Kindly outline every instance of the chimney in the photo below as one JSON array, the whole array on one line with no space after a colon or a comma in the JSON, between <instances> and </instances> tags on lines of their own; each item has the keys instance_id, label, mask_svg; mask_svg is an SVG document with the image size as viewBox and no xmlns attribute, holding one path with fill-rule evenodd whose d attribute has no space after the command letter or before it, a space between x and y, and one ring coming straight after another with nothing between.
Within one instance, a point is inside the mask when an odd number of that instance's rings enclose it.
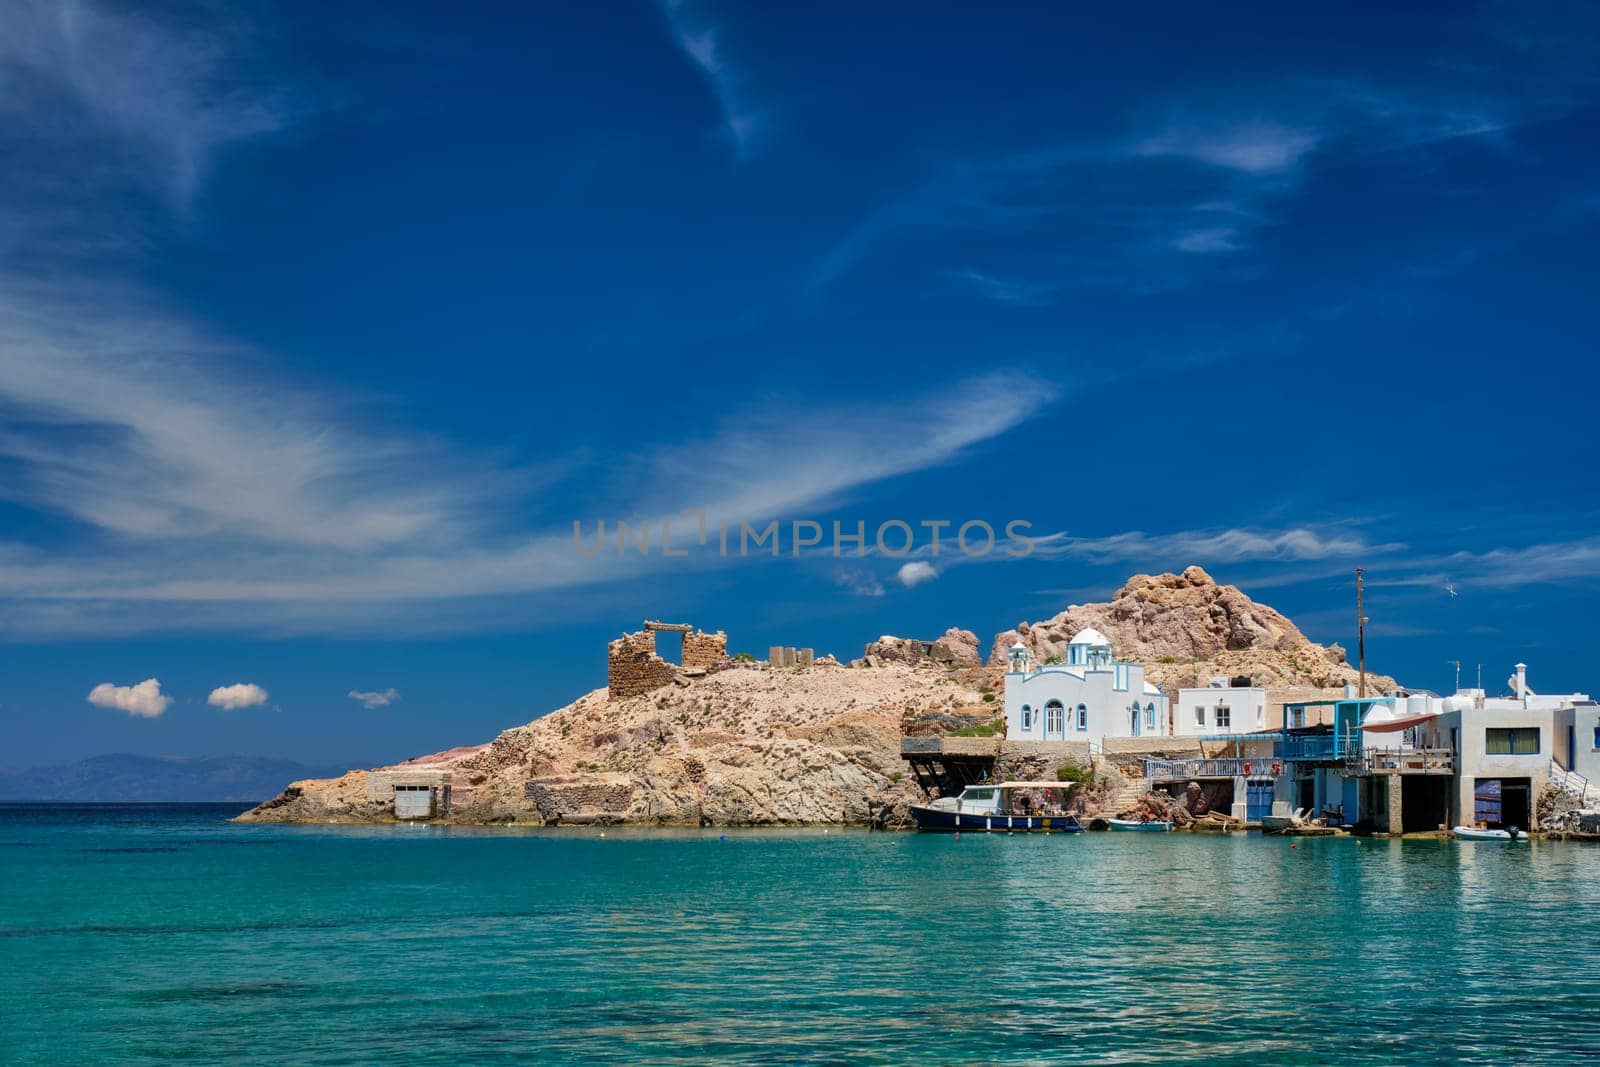
<instances>
[{"instance_id":1,"label":"chimney","mask_svg":"<svg viewBox=\"0 0 1600 1067\"><path fill-rule=\"evenodd\" d=\"M1516 673L1515 685L1517 698L1523 702L1524 707L1527 707L1526 663L1519 662L1515 665Z\"/></svg>"}]
</instances>

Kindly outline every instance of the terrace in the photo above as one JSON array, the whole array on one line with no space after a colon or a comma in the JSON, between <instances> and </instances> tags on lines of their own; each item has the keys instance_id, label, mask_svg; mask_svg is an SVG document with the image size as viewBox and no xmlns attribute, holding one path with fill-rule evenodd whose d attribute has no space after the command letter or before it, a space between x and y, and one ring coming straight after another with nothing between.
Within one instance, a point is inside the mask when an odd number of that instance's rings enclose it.
<instances>
[{"instance_id":1,"label":"terrace","mask_svg":"<svg viewBox=\"0 0 1600 1067\"><path fill-rule=\"evenodd\" d=\"M1327 763L1344 762L1361 757L1362 752L1361 725L1369 709L1375 704L1391 702L1381 697L1302 702L1285 705L1285 723L1276 751L1277 758L1287 761ZM1332 708L1332 722L1311 727L1300 725L1307 721L1307 710L1313 708Z\"/></svg>"},{"instance_id":2,"label":"terrace","mask_svg":"<svg viewBox=\"0 0 1600 1067\"><path fill-rule=\"evenodd\" d=\"M1454 753L1447 749L1418 749L1396 748L1392 749L1367 749L1346 760L1346 773L1354 776L1409 774L1450 775L1454 773Z\"/></svg>"}]
</instances>

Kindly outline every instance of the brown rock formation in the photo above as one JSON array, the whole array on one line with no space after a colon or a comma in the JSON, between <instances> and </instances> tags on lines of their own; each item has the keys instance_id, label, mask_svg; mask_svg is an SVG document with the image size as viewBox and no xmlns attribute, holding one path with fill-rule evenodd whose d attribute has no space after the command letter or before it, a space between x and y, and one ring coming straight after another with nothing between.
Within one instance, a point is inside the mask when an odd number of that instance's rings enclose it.
<instances>
[{"instance_id":1,"label":"brown rock formation","mask_svg":"<svg viewBox=\"0 0 1600 1067\"><path fill-rule=\"evenodd\" d=\"M951 628L933 644L932 655L935 660L945 664L963 667L977 667L982 665L978 636L973 631Z\"/></svg>"},{"instance_id":2,"label":"brown rock formation","mask_svg":"<svg viewBox=\"0 0 1600 1067\"><path fill-rule=\"evenodd\" d=\"M1273 608L1257 603L1233 585L1219 585L1202 569L1193 565L1180 574L1134 575L1107 603L1070 606L1056 616L995 635L988 665L1004 667L1008 648L1018 640L1030 649L1036 663L1065 655L1067 644L1078 631L1091 626L1111 638L1117 658L1144 661L1150 681L1172 687L1202 685L1213 675L1248 676L1256 686L1333 688L1357 681L1357 672L1338 645L1322 646L1310 641L1291 621ZM1368 672L1369 693L1397 687L1393 678Z\"/></svg>"},{"instance_id":3,"label":"brown rock formation","mask_svg":"<svg viewBox=\"0 0 1600 1067\"><path fill-rule=\"evenodd\" d=\"M524 726L509 729L489 744L410 761L400 769L422 766L452 773L452 821L471 823L655 823L735 825L867 822L875 813L901 811L918 795L899 753L902 718L943 716L981 703L980 693L963 674L889 663L878 670L777 671L743 665L641 694L612 700L604 688ZM368 778L390 769L352 772L337 780L295 782L284 794L240 817L249 821L387 821L393 806L371 800Z\"/></svg>"},{"instance_id":4,"label":"brown rock formation","mask_svg":"<svg viewBox=\"0 0 1600 1067\"><path fill-rule=\"evenodd\" d=\"M931 642L918 639L886 635L866 646L863 655L863 662L873 666L887 663L897 663L914 666L940 665L944 666L977 667L982 665L978 637L974 632L951 627L940 638Z\"/></svg>"}]
</instances>

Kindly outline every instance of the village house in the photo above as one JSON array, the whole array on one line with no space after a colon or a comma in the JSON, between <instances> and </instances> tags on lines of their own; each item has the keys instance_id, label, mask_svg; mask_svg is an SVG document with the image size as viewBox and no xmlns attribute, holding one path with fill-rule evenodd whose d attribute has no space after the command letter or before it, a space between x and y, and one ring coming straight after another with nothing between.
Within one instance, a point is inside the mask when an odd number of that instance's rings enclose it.
<instances>
[{"instance_id":1,"label":"village house","mask_svg":"<svg viewBox=\"0 0 1600 1067\"><path fill-rule=\"evenodd\" d=\"M1244 734L1266 729L1268 700L1266 689L1249 685L1249 678L1212 677L1206 687L1179 689L1177 706L1173 718L1172 733L1177 736L1207 736L1223 734Z\"/></svg>"}]
</instances>

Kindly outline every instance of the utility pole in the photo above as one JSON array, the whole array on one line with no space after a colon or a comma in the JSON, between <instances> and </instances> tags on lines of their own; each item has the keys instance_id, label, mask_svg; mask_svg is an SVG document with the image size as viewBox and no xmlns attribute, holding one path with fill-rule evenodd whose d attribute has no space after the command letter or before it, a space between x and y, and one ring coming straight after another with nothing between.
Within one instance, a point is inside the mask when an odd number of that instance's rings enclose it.
<instances>
[{"instance_id":1,"label":"utility pole","mask_svg":"<svg viewBox=\"0 0 1600 1067\"><path fill-rule=\"evenodd\" d=\"M1364 661L1364 625L1367 620L1363 613L1363 569L1359 567L1356 570L1356 582L1358 629L1358 658L1359 680L1358 697L1365 698L1366 692L1366 681Z\"/></svg>"}]
</instances>

